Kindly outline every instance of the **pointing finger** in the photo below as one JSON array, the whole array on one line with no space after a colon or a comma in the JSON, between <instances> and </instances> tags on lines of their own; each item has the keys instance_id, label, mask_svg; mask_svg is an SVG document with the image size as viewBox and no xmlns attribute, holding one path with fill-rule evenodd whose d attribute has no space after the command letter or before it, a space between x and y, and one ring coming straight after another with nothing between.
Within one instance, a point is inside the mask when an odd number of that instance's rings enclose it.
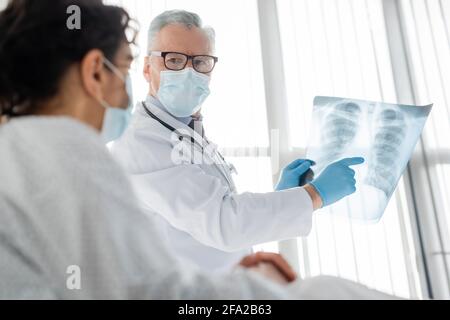
<instances>
[{"instance_id":1,"label":"pointing finger","mask_svg":"<svg viewBox=\"0 0 450 320\"><path fill-rule=\"evenodd\" d=\"M365 159L361 157L354 157L352 158L347 158L340 160L340 163L343 164L347 166L357 165L361 164L365 162Z\"/></svg>"}]
</instances>

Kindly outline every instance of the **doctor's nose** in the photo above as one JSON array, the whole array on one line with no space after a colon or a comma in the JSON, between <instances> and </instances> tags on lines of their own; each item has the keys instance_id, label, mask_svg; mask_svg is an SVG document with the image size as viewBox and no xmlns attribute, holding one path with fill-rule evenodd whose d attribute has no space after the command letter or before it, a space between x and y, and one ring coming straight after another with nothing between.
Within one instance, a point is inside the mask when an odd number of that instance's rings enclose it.
<instances>
[{"instance_id":1,"label":"doctor's nose","mask_svg":"<svg viewBox=\"0 0 450 320\"><path fill-rule=\"evenodd\" d=\"M193 69L193 66L192 59L188 59L188 60L187 64L185 68L189 68Z\"/></svg>"}]
</instances>

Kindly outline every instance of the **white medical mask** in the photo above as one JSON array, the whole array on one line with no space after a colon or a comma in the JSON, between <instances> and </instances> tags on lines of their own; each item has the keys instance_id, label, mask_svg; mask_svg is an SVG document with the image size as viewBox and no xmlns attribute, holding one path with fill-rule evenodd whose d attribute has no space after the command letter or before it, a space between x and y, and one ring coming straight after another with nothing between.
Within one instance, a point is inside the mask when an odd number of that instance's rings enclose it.
<instances>
[{"instance_id":1,"label":"white medical mask","mask_svg":"<svg viewBox=\"0 0 450 320\"><path fill-rule=\"evenodd\" d=\"M105 59L105 63L108 67L117 76L125 83L126 87L126 91L129 98L129 103L128 108L124 109L117 107L111 106L105 100L100 101L101 105L106 109L104 116L103 122L103 126L101 131L101 135L105 143L107 143L119 139L128 126L129 122L131 118L131 112L133 107L131 78L128 75L125 79L122 74L112 63Z\"/></svg>"},{"instance_id":2,"label":"white medical mask","mask_svg":"<svg viewBox=\"0 0 450 320\"><path fill-rule=\"evenodd\" d=\"M162 71L160 74L160 86L157 95L158 100L159 100L169 113L176 117L188 117L199 111L203 103L210 94L209 85L210 81L210 77L206 75L197 72L191 68L188 68L180 71Z\"/></svg>"}]
</instances>

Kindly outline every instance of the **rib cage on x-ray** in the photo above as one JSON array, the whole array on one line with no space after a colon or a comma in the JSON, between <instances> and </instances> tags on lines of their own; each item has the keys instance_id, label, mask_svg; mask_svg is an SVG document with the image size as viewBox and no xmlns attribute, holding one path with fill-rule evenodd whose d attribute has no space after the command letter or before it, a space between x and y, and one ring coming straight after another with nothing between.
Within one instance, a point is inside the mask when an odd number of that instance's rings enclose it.
<instances>
[{"instance_id":1,"label":"rib cage on x-ray","mask_svg":"<svg viewBox=\"0 0 450 320\"><path fill-rule=\"evenodd\" d=\"M349 103L343 103L336 105L332 111L325 117L322 135L322 139L324 143L323 149L327 151L318 162L317 170L320 171L324 164L333 162L339 159L354 139L358 131L361 114L361 107L357 104L351 102Z\"/></svg>"},{"instance_id":2,"label":"rib cage on x-ray","mask_svg":"<svg viewBox=\"0 0 450 320\"><path fill-rule=\"evenodd\" d=\"M407 129L404 115L400 112L394 109L386 109L379 113L375 121L375 132L373 140L373 147L369 161L369 171L364 183L379 188L389 197L391 187L396 183L396 172L399 170L397 160L400 155L400 150L405 138Z\"/></svg>"},{"instance_id":3,"label":"rib cage on x-ray","mask_svg":"<svg viewBox=\"0 0 450 320\"><path fill-rule=\"evenodd\" d=\"M354 166L357 191L346 199L350 206L355 205L350 214L354 218L361 220L379 221L392 194L405 168L420 135L432 106L419 107L373 102L361 100L327 97L316 97L314 104L312 130L306 157L316 162L312 169L317 177L330 164L343 158L361 156L366 159L363 165ZM340 211L338 206L329 212ZM369 207L361 204L370 203Z\"/></svg>"}]
</instances>

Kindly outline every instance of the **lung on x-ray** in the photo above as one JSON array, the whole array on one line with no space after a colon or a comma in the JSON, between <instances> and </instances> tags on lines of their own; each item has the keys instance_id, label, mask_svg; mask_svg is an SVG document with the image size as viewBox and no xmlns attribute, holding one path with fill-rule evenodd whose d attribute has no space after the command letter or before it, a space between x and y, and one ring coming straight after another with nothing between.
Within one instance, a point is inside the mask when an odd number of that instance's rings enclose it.
<instances>
[{"instance_id":1,"label":"lung on x-ray","mask_svg":"<svg viewBox=\"0 0 450 320\"><path fill-rule=\"evenodd\" d=\"M432 106L411 106L332 97L316 97L314 101L313 118L309 143L307 150L307 158L315 161L316 165L312 168L316 177L320 174L323 169L330 164L343 158L361 156L365 158L365 164L351 167L356 171L357 192L326 209L336 214L343 211L352 218L364 222L376 222L380 220L401 176L405 169L420 136ZM346 207L341 203L346 201Z\"/></svg>"}]
</instances>

